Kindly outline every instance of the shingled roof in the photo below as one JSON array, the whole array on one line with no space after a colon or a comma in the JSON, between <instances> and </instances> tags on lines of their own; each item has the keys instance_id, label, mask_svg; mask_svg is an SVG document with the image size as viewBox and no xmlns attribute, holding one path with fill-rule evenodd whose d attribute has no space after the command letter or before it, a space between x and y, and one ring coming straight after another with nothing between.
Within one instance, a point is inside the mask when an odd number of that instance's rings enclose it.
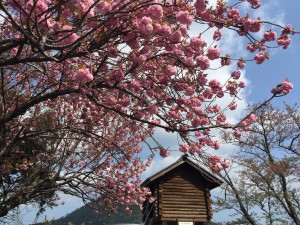
<instances>
[{"instance_id":1,"label":"shingled roof","mask_svg":"<svg viewBox=\"0 0 300 225\"><path fill-rule=\"evenodd\" d=\"M180 166L184 164L186 164L190 166L196 170L199 174L200 175L205 178L205 179L210 185L209 184L210 188L211 189L215 188L221 185L222 183L221 179L211 173L204 168L200 166L191 160L189 159L187 154L186 154L181 157L174 163L168 166L160 171L149 177L140 185L143 186L148 186L150 185L159 178L163 176L169 172Z\"/></svg>"}]
</instances>

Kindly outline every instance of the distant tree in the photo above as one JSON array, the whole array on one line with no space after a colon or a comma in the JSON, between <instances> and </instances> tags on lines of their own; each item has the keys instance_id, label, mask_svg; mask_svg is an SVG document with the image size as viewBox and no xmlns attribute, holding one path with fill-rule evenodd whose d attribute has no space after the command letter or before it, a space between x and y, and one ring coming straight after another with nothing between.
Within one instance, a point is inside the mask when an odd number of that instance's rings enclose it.
<instances>
[{"instance_id":1,"label":"distant tree","mask_svg":"<svg viewBox=\"0 0 300 225\"><path fill-rule=\"evenodd\" d=\"M52 221L50 221L46 219L45 220L43 223L43 225L53 225Z\"/></svg>"},{"instance_id":2,"label":"distant tree","mask_svg":"<svg viewBox=\"0 0 300 225\"><path fill-rule=\"evenodd\" d=\"M300 224L300 128L300 111L298 106L290 106L286 105L284 109L279 108L269 105L261 109L256 113L257 118L256 122L252 124L250 130L239 137L240 134L236 134L237 137L225 135L225 140L230 142L234 141L239 149L238 154L231 158L235 167L220 174L225 182L224 191L225 198L216 197L216 204L220 207L219 210L234 210L236 216L239 215L236 220L230 221L226 224L250 224L254 225L263 224Z\"/></svg>"},{"instance_id":3,"label":"distant tree","mask_svg":"<svg viewBox=\"0 0 300 225\"><path fill-rule=\"evenodd\" d=\"M13 210L11 210L9 214L7 216L3 217L0 218L0 224L3 225L7 225L5 224L12 225L24 225L23 217L24 213L25 210L23 208L23 210L18 207Z\"/></svg>"},{"instance_id":4,"label":"distant tree","mask_svg":"<svg viewBox=\"0 0 300 225\"><path fill-rule=\"evenodd\" d=\"M148 189L139 186L141 173L152 160L145 158L156 150L165 158L170 152L159 144L149 145L150 152L143 152L140 144L153 135L157 127L169 132L176 132L183 142L180 147L181 152L197 155L202 160L207 160L206 147L217 149L221 146L218 140L208 130L236 128L242 129L254 120L252 115L237 125L228 123L224 111L237 109L238 92L246 86L239 78L247 60L239 57L232 58L220 49L219 42L222 38L222 30L227 30L248 41L247 47L251 54L250 60L260 64L269 58L268 47L287 48L295 31L290 24L285 26L265 22L260 18L252 18L253 13L241 12L245 4L249 4L253 10L259 8L261 4L258 0L237 1L231 5L222 0L215 1L213 7L205 0L190 1L184 0L0 0L0 172L0 217L7 215L9 211L23 204L36 203L42 207L60 202L56 195L59 191L81 198L92 206L105 205L107 210L116 211L115 206L121 204L129 211L132 204L141 204L150 193ZM212 78L208 72L236 62L230 77L224 81ZM286 79L273 90L273 97L287 94L294 87ZM201 29L197 35L191 36L189 32L192 23L200 23ZM226 96L230 99L226 104L217 104L217 100ZM264 29L263 38L256 38L254 34ZM220 162L211 161L212 170ZM213 62L219 61L217 67ZM206 33L211 37L206 39Z\"/></svg>"}]
</instances>

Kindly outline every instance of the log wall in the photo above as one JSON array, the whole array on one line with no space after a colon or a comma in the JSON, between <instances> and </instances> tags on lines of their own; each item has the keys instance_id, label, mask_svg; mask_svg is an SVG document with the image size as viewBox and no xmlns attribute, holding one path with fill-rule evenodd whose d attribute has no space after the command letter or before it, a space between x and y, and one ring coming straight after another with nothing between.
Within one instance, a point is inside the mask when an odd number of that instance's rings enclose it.
<instances>
[{"instance_id":1,"label":"log wall","mask_svg":"<svg viewBox=\"0 0 300 225\"><path fill-rule=\"evenodd\" d=\"M182 166L177 168L159 179L159 190L157 202L158 202L158 215L162 221L186 220L189 221L210 221L211 215L212 215L211 208L210 195L209 191L205 186L204 182L203 177L199 176L199 173L195 173L191 167Z\"/></svg>"}]
</instances>

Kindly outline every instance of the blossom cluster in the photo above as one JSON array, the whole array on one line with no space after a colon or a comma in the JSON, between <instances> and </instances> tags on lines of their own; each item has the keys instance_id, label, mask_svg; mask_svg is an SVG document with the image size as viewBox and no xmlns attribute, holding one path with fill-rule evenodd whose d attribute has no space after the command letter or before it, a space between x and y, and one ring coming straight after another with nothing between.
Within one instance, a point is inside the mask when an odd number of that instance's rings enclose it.
<instances>
[{"instance_id":1,"label":"blossom cluster","mask_svg":"<svg viewBox=\"0 0 300 225\"><path fill-rule=\"evenodd\" d=\"M148 1L126 0L85 0L60 1L44 0L13 0L0 3L3 21L0 25L1 33L0 44L2 76L1 77L0 122L5 125L5 130L11 132L7 137L25 139L32 135L53 133L52 141L61 138L62 142L57 145L61 151L35 152L25 156L25 151L16 151L1 161L0 169L6 173L16 173L29 172L38 165L51 161L59 162L63 167L62 176L84 174L87 176L82 188L92 199L93 193L97 193L95 198L113 210L117 203L126 206L142 203L137 199L145 199L149 194L148 190L138 187L141 172L150 164L150 159L145 162L139 159L142 149L139 144L152 136L157 127L169 132L176 132L182 141L178 149L182 152L205 158L207 149L220 149L220 144L209 131L219 128L234 128L233 133L237 138L255 120L255 116L251 115L241 122L238 128L228 122L224 111L238 109L238 94L247 85L241 79L241 71L246 65L246 60L242 58L234 59L221 50L219 43L222 39L222 31L229 28L238 37L249 39L250 43L246 47L253 55L252 59L259 65L269 58L267 42L287 48L295 31L290 24L280 28L282 33L277 33L272 29L266 31L261 40L254 39L252 33L260 32L267 25L259 18L251 18L249 14L242 15L238 4L231 6L223 0L217 1L216 6L210 6L206 0L186 1L152 0ZM236 62L231 68L231 77L225 81L211 78L208 74L215 69L213 65L217 63L219 67L228 66ZM217 172L229 166L227 162L218 157L208 158L212 171ZM294 87L286 80L274 89L272 93L287 94ZM168 157L170 152L162 146L150 146L150 150L157 149L162 157ZM201 31L195 35L188 33L193 23L201 23ZM240 4L250 4L253 10L261 6L260 0L248 0ZM52 120L46 117L44 124L39 121L47 110L53 111ZM216 103L225 96L233 100L224 107ZM211 36L212 44L204 35L210 28L215 30ZM13 158L18 159L18 163L14 163Z\"/></svg>"},{"instance_id":2,"label":"blossom cluster","mask_svg":"<svg viewBox=\"0 0 300 225\"><path fill-rule=\"evenodd\" d=\"M278 87L272 89L271 93L272 92L274 94L281 94L285 95L289 93L293 88L293 84L286 79L280 84L276 86Z\"/></svg>"},{"instance_id":3,"label":"blossom cluster","mask_svg":"<svg viewBox=\"0 0 300 225\"><path fill-rule=\"evenodd\" d=\"M217 173L218 173L222 170L228 168L230 166L229 162L221 158L223 157L219 156L211 156L207 158L209 159L208 160L209 166L212 171L212 172Z\"/></svg>"}]
</instances>

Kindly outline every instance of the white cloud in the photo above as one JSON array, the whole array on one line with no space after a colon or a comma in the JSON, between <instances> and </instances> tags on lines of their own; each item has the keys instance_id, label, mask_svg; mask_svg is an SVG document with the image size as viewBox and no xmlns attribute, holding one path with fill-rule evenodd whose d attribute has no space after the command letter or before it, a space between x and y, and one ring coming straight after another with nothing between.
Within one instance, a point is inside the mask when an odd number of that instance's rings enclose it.
<instances>
[{"instance_id":1,"label":"white cloud","mask_svg":"<svg viewBox=\"0 0 300 225\"><path fill-rule=\"evenodd\" d=\"M155 136L156 140L164 147L170 149L171 154L169 157L165 158L158 156L155 157L150 167L143 173L142 178L145 179L150 176L167 166L176 161L182 154L178 149L179 148L180 138L178 139L177 135L173 133L168 133L161 129L157 129ZM245 49L245 44L241 39L235 37L236 34L232 31L224 31L223 34L223 41L220 43L216 43L221 49L224 55L225 54L244 56L247 53ZM240 100L237 100L238 105L238 109L233 111L228 110L226 113L229 122L234 123L238 122L243 112L247 105L246 93L244 90L239 93ZM231 75L231 72L235 70L236 66L235 61L233 61L232 65L223 67L216 70L212 70L208 71L208 79L218 79L221 83L225 83ZM233 145L226 144L221 146L220 150L208 150L209 154L216 155L221 155L225 158L231 154L234 149ZM203 26L198 24L193 24L190 32L190 36L197 36L206 29ZM215 30L211 29L202 34L202 38L210 45L213 41L212 37ZM232 99L229 95L221 99L217 99L215 103L221 106L222 108L226 106L230 103ZM220 67L220 60L213 60L211 67L216 68ZM251 83L246 78L244 69L242 73L240 80L245 82L247 84ZM218 139L218 135L216 131L212 131L214 136L215 135Z\"/></svg>"},{"instance_id":2,"label":"white cloud","mask_svg":"<svg viewBox=\"0 0 300 225\"><path fill-rule=\"evenodd\" d=\"M260 8L252 11L254 12L253 14L255 18L258 17L263 18L264 21L271 21L276 24L279 24L284 25L284 20L285 14L284 10L280 7L280 4L278 0L272 0L274 1L263 2ZM271 12L273 13L270 13Z\"/></svg>"},{"instance_id":3,"label":"white cloud","mask_svg":"<svg viewBox=\"0 0 300 225\"><path fill-rule=\"evenodd\" d=\"M178 150L177 153L173 154L172 153L169 157L163 158L158 156L157 158L156 156L150 167L143 173L142 178L144 180L156 173L173 163L178 160L180 156Z\"/></svg>"}]
</instances>

